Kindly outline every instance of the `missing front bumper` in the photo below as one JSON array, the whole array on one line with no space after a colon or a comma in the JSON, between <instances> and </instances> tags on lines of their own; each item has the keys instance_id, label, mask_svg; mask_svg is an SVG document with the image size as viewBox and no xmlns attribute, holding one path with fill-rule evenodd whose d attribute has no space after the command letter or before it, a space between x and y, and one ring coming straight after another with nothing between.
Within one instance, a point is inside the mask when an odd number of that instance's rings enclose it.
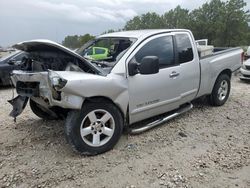
<instances>
[{"instance_id":1,"label":"missing front bumper","mask_svg":"<svg viewBox=\"0 0 250 188\"><path fill-rule=\"evenodd\" d=\"M30 96L39 97L40 93L39 95L39 86L40 82L27 82L17 81L16 86L16 90L19 95L23 96L32 97Z\"/></svg>"}]
</instances>

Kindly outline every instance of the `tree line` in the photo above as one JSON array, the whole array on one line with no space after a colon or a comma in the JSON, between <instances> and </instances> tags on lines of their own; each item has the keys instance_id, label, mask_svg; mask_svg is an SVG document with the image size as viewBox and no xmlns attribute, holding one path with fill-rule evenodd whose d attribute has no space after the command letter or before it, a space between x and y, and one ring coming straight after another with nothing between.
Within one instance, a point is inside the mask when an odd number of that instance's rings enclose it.
<instances>
[{"instance_id":1,"label":"tree line","mask_svg":"<svg viewBox=\"0 0 250 188\"><path fill-rule=\"evenodd\" d=\"M211 0L210 2L206 2L200 7L191 11L180 6L170 10L161 15L154 12L150 12L137 16L130 20L125 24L124 28L118 30L129 30L152 29L190 29L193 33L196 39L202 39L206 38L209 39L209 43L215 46L239 46L250 45L250 15L249 10L244 9L247 5L244 0L229 0L225 2L221 0ZM95 37L91 35L87 34L82 36L68 36L64 39L63 44L68 47L73 48L79 47L87 41ZM115 30L111 29L103 33L115 32Z\"/></svg>"},{"instance_id":2,"label":"tree line","mask_svg":"<svg viewBox=\"0 0 250 188\"><path fill-rule=\"evenodd\" d=\"M95 37L95 36L88 34L84 34L86 35L77 35L69 36L71 35L64 37L66 38L62 41L62 45L66 46L67 47L72 49L76 49L80 47L84 44L90 40L94 39Z\"/></svg>"}]
</instances>

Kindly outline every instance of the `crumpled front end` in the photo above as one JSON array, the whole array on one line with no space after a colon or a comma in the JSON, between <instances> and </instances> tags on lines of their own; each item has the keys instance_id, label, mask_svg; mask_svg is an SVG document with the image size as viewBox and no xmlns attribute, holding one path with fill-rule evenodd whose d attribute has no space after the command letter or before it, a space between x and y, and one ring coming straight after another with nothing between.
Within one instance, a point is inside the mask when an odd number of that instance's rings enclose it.
<instances>
[{"instance_id":1,"label":"crumpled front end","mask_svg":"<svg viewBox=\"0 0 250 188\"><path fill-rule=\"evenodd\" d=\"M26 105L29 98L30 98L37 103L45 108L49 109L54 106L59 106L63 108L70 109L80 109L83 101L83 98L79 96L73 95L66 93L60 91L60 89L66 85L67 80L61 78L55 71L41 72L14 71L13 72L11 78L14 85L15 85L18 96L16 98L9 101L13 107L13 111L9 114L14 118L21 114Z\"/></svg>"},{"instance_id":2,"label":"crumpled front end","mask_svg":"<svg viewBox=\"0 0 250 188\"><path fill-rule=\"evenodd\" d=\"M46 72L37 72L17 71L13 71L11 78L13 82L16 87L17 92L20 97L16 100L12 104L14 109L24 109L24 107L16 107L21 104L25 105L26 103L20 100L28 100L25 98L31 98L35 102L41 106L46 109L51 109L54 107L59 107L66 110L73 109L81 109L83 103L86 98L99 97L104 97L109 99L113 101L121 110L125 115L127 111L128 101L128 90L127 81L124 75L109 74L105 76L83 72L71 71L52 71L50 70ZM11 113L14 118L21 113Z\"/></svg>"}]
</instances>

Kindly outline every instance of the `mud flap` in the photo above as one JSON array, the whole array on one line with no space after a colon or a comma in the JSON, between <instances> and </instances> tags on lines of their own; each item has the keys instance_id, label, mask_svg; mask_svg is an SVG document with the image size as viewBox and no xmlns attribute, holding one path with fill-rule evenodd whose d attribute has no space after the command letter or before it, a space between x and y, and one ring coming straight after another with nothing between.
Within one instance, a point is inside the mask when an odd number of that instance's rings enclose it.
<instances>
[{"instance_id":1,"label":"mud flap","mask_svg":"<svg viewBox=\"0 0 250 188\"><path fill-rule=\"evenodd\" d=\"M16 117L22 113L27 104L29 98L25 96L22 96L18 95L17 97L11 100L8 100L9 103L13 106L13 110L11 111L9 115L14 118L14 122L16 118Z\"/></svg>"}]
</instances>

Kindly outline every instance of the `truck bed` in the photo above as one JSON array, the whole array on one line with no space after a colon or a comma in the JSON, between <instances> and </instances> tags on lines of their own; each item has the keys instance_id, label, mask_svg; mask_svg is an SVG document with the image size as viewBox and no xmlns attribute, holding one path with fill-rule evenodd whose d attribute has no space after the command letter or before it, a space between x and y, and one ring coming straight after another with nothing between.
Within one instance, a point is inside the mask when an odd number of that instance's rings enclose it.
<instances>
[{"instance_id":1,"label":"truck bed","mask_svg":"<svg viewBox=\"0 0 250 188\"><path fill-rule=\"evenodd\" d=\"M198 94L197 97L205 95L211 93L215 82L217 77L221 71L222 71L227 67L228 67L228 71L234 72L235 71L241 67L241 57L242 49L238 47L234 48L215 48L215 52L209 55L200 58L200 67L201 71L200 78L201 76L200 83L200 89Z\"/></svg>"},{"instance_id":2,"label":"truck bed","mask_svg":"<svg viewBox=\"0 0 250 188\"><path fill-rule=\"evenodd\" d=\"M242 49L239 47L230 48L224 47L215 47L212 54L205 56L201 57L200 60L213 56L222 55L220 54L228 53L234 51L238 49Z\"/></svg>"}]
</instances>

